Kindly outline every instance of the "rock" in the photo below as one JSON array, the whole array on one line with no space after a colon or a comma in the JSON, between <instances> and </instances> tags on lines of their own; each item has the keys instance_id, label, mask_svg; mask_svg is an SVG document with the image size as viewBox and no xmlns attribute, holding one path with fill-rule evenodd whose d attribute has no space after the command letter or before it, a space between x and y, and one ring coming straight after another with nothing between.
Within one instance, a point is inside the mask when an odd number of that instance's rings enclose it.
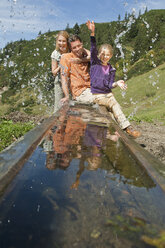
<instances>
[{"instance_id":1,"label":"rock","mask_svg":"<svg viewBox=\"0 0 165 248\"><path fill-rule=\"evenodd\" d=\"M95 229L94 229L91 234L90 236L95 239L99 238L101 234L101 232Z\"/></svg>"}]
</instances>

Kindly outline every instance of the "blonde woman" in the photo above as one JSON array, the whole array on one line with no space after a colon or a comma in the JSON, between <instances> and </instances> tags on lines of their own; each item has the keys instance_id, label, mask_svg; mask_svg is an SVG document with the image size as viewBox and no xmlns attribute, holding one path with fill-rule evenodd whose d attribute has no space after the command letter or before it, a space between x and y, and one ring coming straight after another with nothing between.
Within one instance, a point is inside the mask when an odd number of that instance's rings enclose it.
<instances>
[{"instance_id":1,"label":"blonde woman","mask_svg":"<svg viewBox=\"0 0 165 248\"><path fill-rule=\"evenodd\" d=\"M60 63L61 55L65 53L69 52L68 42L69 34L65 31L60 31L57 36L56 39L56 47L54 51L52 52L51 57L52 63L51 61L52 69L52 73L55 78L54 85L54 98L55 96L54 105L54 112L56 112L60 107L60 101L64 96L63 97L63 92L61 84L60 71Z\"/></svg>"}]
</instances>

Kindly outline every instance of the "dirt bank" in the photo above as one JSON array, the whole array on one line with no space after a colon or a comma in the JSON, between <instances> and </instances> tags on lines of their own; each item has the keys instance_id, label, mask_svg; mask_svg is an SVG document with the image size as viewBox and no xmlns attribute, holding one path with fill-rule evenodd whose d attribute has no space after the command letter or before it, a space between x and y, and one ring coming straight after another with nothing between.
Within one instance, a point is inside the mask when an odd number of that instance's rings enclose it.
<instances>
[{"instance_id":1,"label":"dirt bank","mask_svg":"<svg viewBox=\"0 0 165 248\"><path fill-rule=\"evenodd\" d=\"M157 158L165 164L165 126L162 125L162 123L150 123L142 122L137 125L136 123L133 123L136 127L142 134L138 139L137 137L136 142L138 142L143 148L147 150L151 153Z\"/></svg>"}]
</instances>

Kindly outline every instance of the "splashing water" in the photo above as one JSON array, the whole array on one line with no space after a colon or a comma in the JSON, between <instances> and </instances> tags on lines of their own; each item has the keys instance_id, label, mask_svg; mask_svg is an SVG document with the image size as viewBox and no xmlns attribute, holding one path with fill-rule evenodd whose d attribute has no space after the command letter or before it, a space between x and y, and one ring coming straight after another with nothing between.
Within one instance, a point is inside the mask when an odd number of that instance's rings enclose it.
<instances>
[{"instance_id":1,"label":"splashing water","mask_svg":"<svg viewBox=\"0 0 165 248\"><path fill-rule=\"evenodd\" d=\"M121 55L119 56L124 59L125 57L123 50L122 45L120 42L120 39L130 30L131 26L135 21L136 20L132 17L134 16L131 16L126 24L126 30L122 31L120 34L116 35L116 37L115 42L114 40L116 46L119 50ZM128 70L127 67L128 64L123 61L123 67L124 81L126 81L128 77L127 78L127 74ZM121 91L121 94L123 98L125 97L126 93L125 91Z\"/></svg>"},{"instance_id":2,"label":"splashing water","mask_svg":"<svg viewBox=\"0 0 165 248\"><path fill-rule=\"evenodd\" d=\"M123 68L124 80L127 80L127 66L128 64L124 62L125 57L122 46L121 39L130 29L132 24L135 22L134 15L130 17L128 22L126 25L126 27L127 29L116 36L115 43L120 52L120 58L123 58ZM157 91L159 88L158 84L159 82L159 75L157 71L154 72L155 76L150 75L149 77L152 87L156 87ZM137 101L133 101L132 97L130 100L131 104L136 104L136 106L128 118L133 118L134 114L135 116L138 110L137 103L138 103ZM142 20L146 27L146 36L149 36L150 32L150 26L148 22L143 18ZM154 60L154 52L151 50L149 54L152 60L151 63L153 67L154 68L158 67L157 66ZM150 49L152 49L153 42L154 44L158 38L158 33L157 33L151 38L151 42ZM126 92L125 91L121 91L121 94L124 99L126 94ZM157 101L159 98L159 96L158 96L152 101ZM135 52L133 50L132 52L132 56L134 56ZM134 12L135 14L135 9Z\"/></svg>"},{"instance_id":3,"label":"splashing water","mask_svg":"<svg viewBox=\"0 0 165 248\"><path fill-rule=\"evenodd\" d=\"M154 72L154 73L156 77L156 78L151 75L149 77L151 85L154 87L156 86L157 91L159 88L160 87L156 85L159 83L159 75L157 71ZM147 36L149 36L150 26L147 21L143 18L142 20L146 26L147 32ZM151 63L152 63L153 68L156 68L157 66L154 61L154 53L152 52L151 51L150 56L152 59ZM156 42L155 41L159 38L157 37L159 36L157 32L154 37L153 36L151 40L152 44ZM158 97L153 100L156 101L159 99L159 95ZM150 49L152 49L152 45L151 44Z\"/></svg>"}]
</instances>

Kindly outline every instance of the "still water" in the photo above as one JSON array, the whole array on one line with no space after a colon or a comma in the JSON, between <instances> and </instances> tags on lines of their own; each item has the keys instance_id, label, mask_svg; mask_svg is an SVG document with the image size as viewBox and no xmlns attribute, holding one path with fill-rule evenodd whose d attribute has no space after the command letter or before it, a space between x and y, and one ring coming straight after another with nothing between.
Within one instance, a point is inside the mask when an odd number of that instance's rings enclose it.
<instances>
[{"instance_id":1,"label":"still water","mask_svg":"<svg viewBox=\"0 0 165 248\"><path fill-rule=\"evenodd\" d=\"M100 117L97 111L86 108L80 108L73 106L67 111L61 112L59 119L55 122L53 127L49 130L33 153L31 157L27 160L22 169L10 185L1 199L0 206L0 248L52 248L60 247L64 248L77 247L82 248L87 247L94 248L119 247L126 248L151 247L147 238L157 238L161 231L165 229L165 195L143 168L142 166L137 163L129 153L123 144L118 134L111 127L107 126L107 121L105 117Z\"/></svg>"}]
</instances>

